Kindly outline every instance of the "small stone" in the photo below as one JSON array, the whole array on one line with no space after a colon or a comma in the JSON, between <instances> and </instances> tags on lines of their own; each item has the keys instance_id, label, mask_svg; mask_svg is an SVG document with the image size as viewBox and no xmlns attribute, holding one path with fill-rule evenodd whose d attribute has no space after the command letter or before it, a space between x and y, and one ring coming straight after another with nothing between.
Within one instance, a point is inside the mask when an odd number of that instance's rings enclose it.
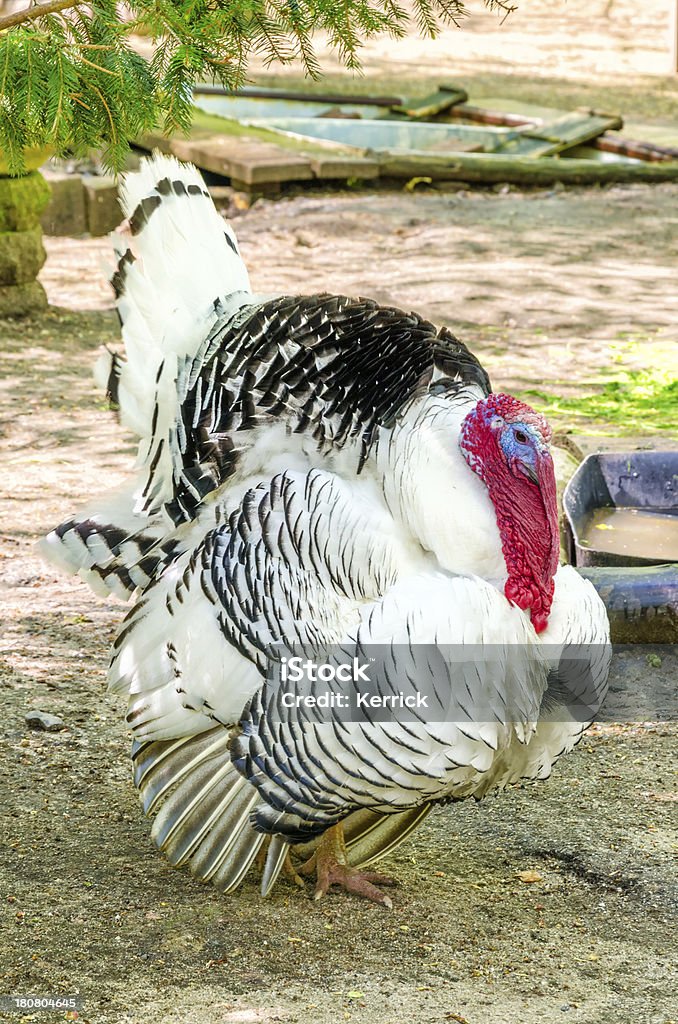
<instances>
[{"instance_id":1,"label":"small stone","mask_svg":"<svg viewBox=\"0 0 678 1024\"><path fill-rule=\"evenodd\" d=\"M318 244L318 239L308 231L298 231L295 236L295 241L296 245L307 248L315 248Z\"/></svg>"},{"instance_id":2,"label":"small stone","mask_svg":"<svg viewBox=\"0 0 678 1024\"><path fill-rule=\"evenodd\" d=\"M66 723L58 717L49 713L37 710L29 713L25 716L25 723L32 729L53 732L59 731L67 728Z\"/></svg>"},{"instance_id":3,"label":"small stone","mask_svg":"<svg viewBox=\"0 0 678 1024\"><path fill-rule=\"evenodd\" d=\"M535 870L525 870L516 872L516 876L523 884L530 884L543 881L543 875L539 872Z\"/></svg>"}]
</instances>

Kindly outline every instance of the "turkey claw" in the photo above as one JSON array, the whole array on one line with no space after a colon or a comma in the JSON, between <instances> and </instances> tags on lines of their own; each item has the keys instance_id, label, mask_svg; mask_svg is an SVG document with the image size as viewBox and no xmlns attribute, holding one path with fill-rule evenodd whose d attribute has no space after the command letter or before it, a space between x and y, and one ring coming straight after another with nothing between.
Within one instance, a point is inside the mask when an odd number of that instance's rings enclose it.
<instances>
[{"instance_id":1,"label":"turkey claw","mask_svg":"<svg viewBox=\"0 0 678 1024\"><path fill-rule=\"evenodd\" d=\"M313 900L318 900L325 896L332 885L339 885L348 892L381 905L390 910L393 906L392 900L377 887L378 885L387 886L393 886L398 883L389 876L374 872L364 871L337 862L326 863L318 867L316 887Z\"/></svg>"}]
</instances>

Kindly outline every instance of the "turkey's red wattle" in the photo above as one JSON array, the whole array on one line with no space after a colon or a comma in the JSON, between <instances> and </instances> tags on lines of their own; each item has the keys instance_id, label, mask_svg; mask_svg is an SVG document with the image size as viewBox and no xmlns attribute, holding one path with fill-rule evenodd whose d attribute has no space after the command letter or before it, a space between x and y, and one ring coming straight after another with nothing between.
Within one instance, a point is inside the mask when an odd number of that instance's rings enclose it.
<instances>
[{"instance_id":1,"label":"turkey's red wattle","mask_svg":"<svg viewBox=\"0 0 678 1024\"><path fill-rule=\"evenodd\" d=\"M504 590L506 597L525 610L530 609L532 623L536 632L540 633L547 627L554 591L554 576L559 564L559 540L555 477L552 458L549 453L540 456L538 473L539 485L517 479L508 470L503 479L496 478L487 486L495 507L504 556L507 565L508 577Z\"/></svg>"},{"instance_id":2,"label":"turkey's red wattle","mask_svg":"<svg viewBox=\"0 0 678 1024\"><path fill-rule=\"evenodd\" d=\"M541 632L547 627L554 591L554 576L559 564L559 534L555 476L552 458L546 447L537 454L537 483L510 467L500 447L495 417L500 415L504 423L519 422L532 424L547 443L550 437L550 429L544 418L522 403L508 396L492 395L477 406L464 423L462 430L461 446L469 465L484 481L494 506L508 575L504 590L506 598L530 613L535 632Z\"/></svg>"}]
</instances>

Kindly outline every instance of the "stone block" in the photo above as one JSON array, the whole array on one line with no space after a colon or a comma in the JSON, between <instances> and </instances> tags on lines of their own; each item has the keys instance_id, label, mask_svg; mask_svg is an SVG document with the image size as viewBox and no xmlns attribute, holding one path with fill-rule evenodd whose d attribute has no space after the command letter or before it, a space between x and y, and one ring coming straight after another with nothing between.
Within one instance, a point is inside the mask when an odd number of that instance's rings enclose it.
<instances>
[{"instance_id":1,"label":"stone block","mask_svg":"<svg viewBox=\"0 0 678 1024\"><path fill-rule=\"evenodd\" d=\"M39 226L41 214L50 199L50 188L46 180L39 172L36 171L18 178L0 177L0 232L18 231L23 232Z\"/></svg>"},{"instance_id":2,"label":"stone block","mask_svg":"<svg viewBox=\"0 0 678 1024\"><path fill-rule=\"evenodd\" d=\"M42 233L39 227L28 231L0 233L0 285L21 285L35 280L45 261L46 255L42 242Z\"/></svg>"},{"instance_id":3,"label":"stone block","mask_svg":"<svg viewBox=\"0 0 678 1024\"><path fill-rule=\"evenodd\" d=\"M20 317L43 311L47 306L47 297L41 284L37 280L26 284L0 286L0 317Z\"/></svg>"},{"instance_id":4,"label":"stone block","mask_svg":"<svg viewBox=\"0 0 678 1024\"><path fill-rule=\"evenodd\" d=\"M114 230L124 218L118 201L118 185L114 177L104 176L83 177L89 233L94 236L103 236Z\"/></svg>"},{"instance_id":5,"label":"stone block","mask_svg":"<svg viewBox=\"0 0 678 1024\"><path fill-rule=\"evenodd\" d=\"M46 172L46 177L52 190L52 196L42 215L41 222L45 234L52 236L76 236L86 234L88 230L87 210L82 177L78 174Z\"/></svg>"}]
</instances>

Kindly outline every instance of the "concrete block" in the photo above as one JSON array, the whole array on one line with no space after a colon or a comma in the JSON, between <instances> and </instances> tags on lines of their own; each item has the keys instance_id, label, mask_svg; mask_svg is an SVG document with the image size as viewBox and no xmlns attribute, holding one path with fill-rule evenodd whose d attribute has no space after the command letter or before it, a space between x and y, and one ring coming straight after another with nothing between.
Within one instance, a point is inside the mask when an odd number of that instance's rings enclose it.
<instances>
[{"instance_id":1,"label":"concrete block","mask_svg":"<svg viewBox=\"0 0 678 1024\"><path fill-rule=\"evenodd\" d=\"M117 227L122 219L122 213L118 200L118 185L114 177L104 176L83 177L89 233L94 236L106 235Z\"/></svg>"},{"instance_id":2,"label":"concrete block","mask_svg":"<svg viewBox=\"0 0 678 1024\"><path fill-rule=\"evenodd\" d=\"M37 280L26 284L0 286L0 317L20 317L43 311L47 306L47 297L41 284Z\"/></svg>"},{"instance_id":3,"label":"concrete block","mask_svg":"<svg viewBox=\"0 0 678 1024\"><path fill-rule=\"evenodd\" d=\"M45 178L37 171L17 178L0 177L0 232L16 231L23 232L39 226L41 213L49 201L50 188Z\"/></svg>"},{"instance_id":4,"label":"concrete block","mask_svg":"<svg viewBox=\"0 0 678 1024\"><path fill-rule=\"evenodd\" d=\"M46 255L42 242L42 233L39 227L29 231L17 232L0 232L0 285L19 285L28 283L35 280L45 261Z\"/></svg>"},{"instance_id":5,"label":"concrete block","mask_svg":"<svg viewBox=\"0 0 678 1024\"><path fill-rule=\"evenodd\" d=\"M41 221L44 233L53 236L76 236L86 234L88 230L88 225L85 192L82 177L78 174L57 173L47 171L45 176L52 190L52 196L42 215Z\"/></svg>"}]
</instances>

